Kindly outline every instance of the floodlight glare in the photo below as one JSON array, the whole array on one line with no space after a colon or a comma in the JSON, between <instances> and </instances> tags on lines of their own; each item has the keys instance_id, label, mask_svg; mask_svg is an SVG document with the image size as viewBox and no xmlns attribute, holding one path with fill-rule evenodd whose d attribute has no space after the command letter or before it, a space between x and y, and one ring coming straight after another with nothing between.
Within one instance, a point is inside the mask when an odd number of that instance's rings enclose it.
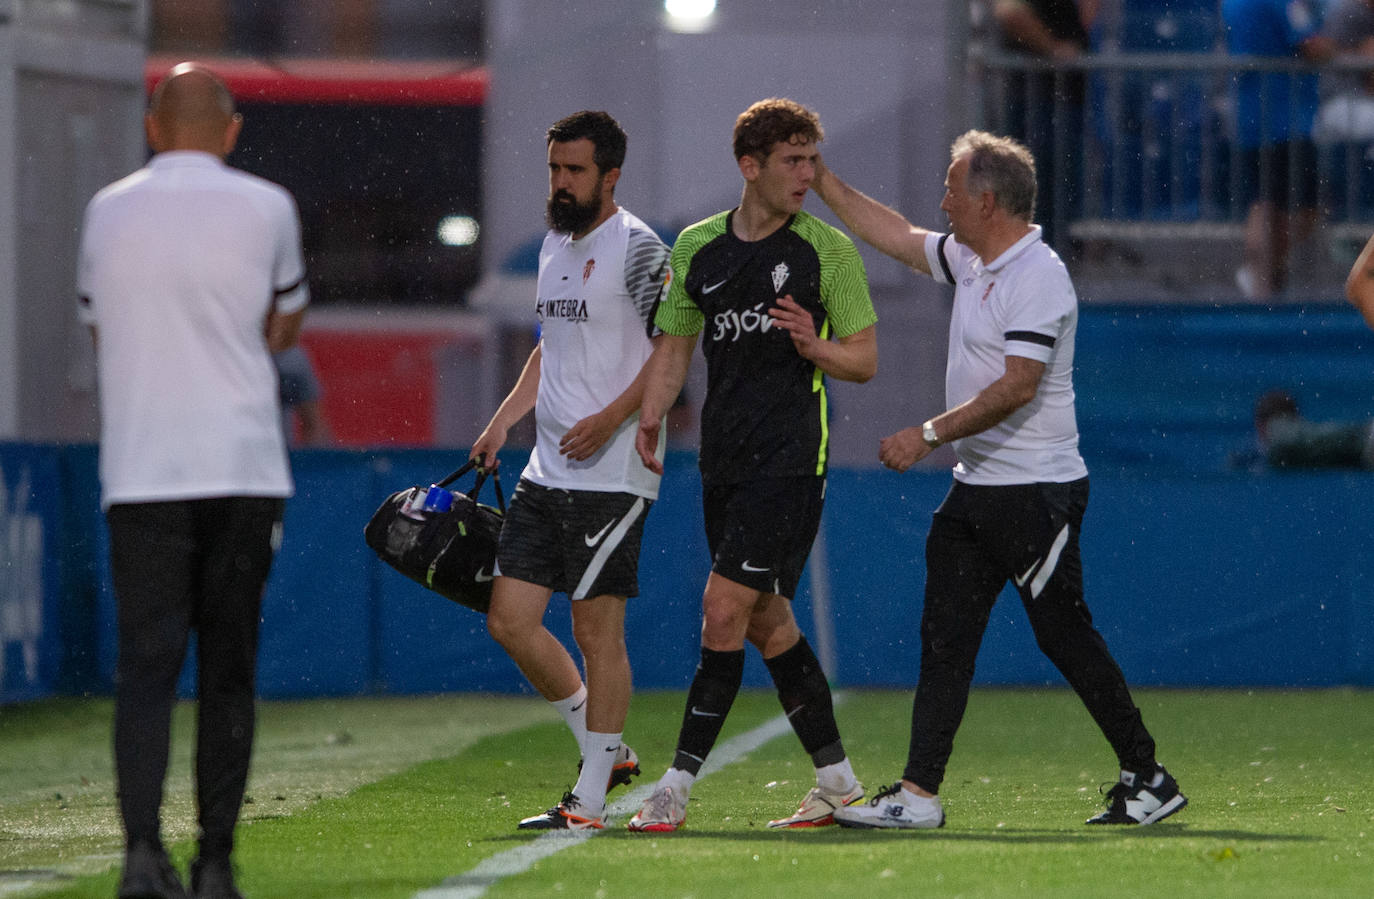
<instances>
[{"instance_id":1,"label":"floodlight glare","mask_svg":"<svg viewBox=\"0 0 1374 899\"><path fill-rule=\"evenodd\" d=\"M716 0L665 0L664 7L668 17L669 26L675 30L688 32L705 30L716 7Z\"/></svg>"},{"instance_id":2,"label":"floodlight glare","mask_svg":"<svg viewBox=\"0 0 1374 899\"><path fill-rule=\"evenodd\" d=\"M450 246L472 246L476 241L480 231L480 227L477 221L471 216L453 215L441 219L438 226L438 239L442 244Z\"/></svg>"}]
</instances>

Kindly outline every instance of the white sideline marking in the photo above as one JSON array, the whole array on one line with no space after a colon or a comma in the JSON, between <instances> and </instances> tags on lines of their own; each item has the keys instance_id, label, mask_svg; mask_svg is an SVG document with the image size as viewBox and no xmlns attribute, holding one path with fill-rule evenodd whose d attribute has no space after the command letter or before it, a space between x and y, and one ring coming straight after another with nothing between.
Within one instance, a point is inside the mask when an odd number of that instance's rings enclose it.
<instances>
[{"instance_id":1,"label":"white sideline marking","mask_svg":"<svg viewBox=\"0 0 1374 899\"><path fill-rule=\"evenodd\" d=\"M577 831L548 831L534 840L487 858L466 873L445 879L439 886L419 892L413 899L475 899L484 895L487 889L504 878L521 874L546 857L577 845L599 832L595 830ZM735 761L780 735L792 731L785 716L779 716L754 729L731 739L714 748L702 768L699 777L704 777ZM634 811L652 793L657 781L636 788L607 807L607 818L618 820L622 815Z\"/></svg>"}]
</instances>

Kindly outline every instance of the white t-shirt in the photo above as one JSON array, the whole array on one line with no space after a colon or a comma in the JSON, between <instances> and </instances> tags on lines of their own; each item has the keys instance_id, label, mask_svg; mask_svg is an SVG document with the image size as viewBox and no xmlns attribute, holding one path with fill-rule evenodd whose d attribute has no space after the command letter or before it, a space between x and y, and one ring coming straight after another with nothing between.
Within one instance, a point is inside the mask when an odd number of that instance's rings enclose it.
<instances>
[{"instance_id":1,"label":"white t-shirt","mask_svg":"<svg viewBox=\"0 0 1374 899\"><path fill-rule=\"evenodd\" d=\"M308 303L298 214L293 199L282 187L232 168L207 152L177 151L155 155L146 167L96 193L85 211L78 268L79 319L96 328L101 422L102 505L226 496L288 497L293 490L279 412L277 376L265 339L265 321L270 310L295 313Z\"/></svg>"},{"instance_id":2,"label":"white t-shirt","mask_svg":"<svg viewBox=\"0 0 1374 899\"><path fill-rule=\"evenodd\" d=\"M1077 317L1077 296L1063 261L1042 240L1039 225L986 267L976 254L947 235L928 234L925 249L934 279L956 285L950 328L946 380L947 409L967 401L1005 374L1005 356L1018 356L1042 362L1046 367L1034 398L992 429L952 442L958 460L953 477L968 484L995 485L1075 481L1088 474L1079 452L1072 376Z\"/></svg>"},{"instance_id":3,"label":"white t-shirt","mask_svg":"<svg viewBox=\"0 0 1374 899\"><path fill-rule=\"evenodd\" d=\"M536 411L537 442L523 476L545 487L629 493L655 500L660 478L644 466L634 447L639 420L638 412L630 416L599 451L581 463L559 453L559 440L576 422L605 408L632 383L652 351L652 321L666 273L668 248L646 224L622 208L595 229L576 241L566 233L549 231L540 251L536 309L542 330L542 355ZM661 435L657 453L661 460L665 446Z\"/></svg>"}]
</instances>

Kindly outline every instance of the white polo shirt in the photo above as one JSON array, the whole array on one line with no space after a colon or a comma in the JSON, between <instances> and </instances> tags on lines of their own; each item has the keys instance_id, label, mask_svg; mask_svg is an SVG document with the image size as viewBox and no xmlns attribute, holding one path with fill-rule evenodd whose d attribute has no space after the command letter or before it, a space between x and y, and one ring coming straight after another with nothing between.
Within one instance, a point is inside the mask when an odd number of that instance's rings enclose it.
<instances>
[{"instance_id":1,"label":"white polo shirt","mask_svg":"<svg viewBox=\"0 0 1374 899\"><path fill-rule=\"evenodd\" d=\"M634 447L640 413L631 414L600 450L587 460L576 461L559 453L559 440L577 422L604 409L630 386L653 350L649 335L667 269L668 248L645 223L621 208L595 229L576 241L568 233L548 232L540 252L536 310L541 326L542 356L536 408L536 445L523 476L545 487L629 493L655 500L660 477L645 467ZM661 433L657 456L662 459L664 443Z\"/></svg>"},{"instance_id":2,"label":"white polo shirt","mask_svg":"<svg viewBox=\"0 0 1374 899\"><path fill-rule=\"evenodd\" d=\"M1034 398L992 429L952 442L958 461L953 476L961 482L983 485L1003 485L1045 482L1064 483L1085 477L1088 471L1079 453L1072 374L1077 318L1077 297L1070 277L1060 258L1042 240L1039 225L986 267L976 254L947 235L928 234L925 249L934 279L956 285L950 328L946 380L946 405L950 409L974 397L1005 373L1005 356L1018 356L1042 362L1046 367Z\"/></svg>"},{"instance_id":3,"label":"white polo shirt","mask_svg":"<svg viewBox=\"0 0 1374 899\"><path fill-rule=\"evenodd\" d=\"M232 168L207 152L175 151L155 155L146 167L96 193L85 211L78 267L79 319L96 328L101 426L100 470L103 508L116 503L191 499L224 496L288 497L293 491L281 422L276 372L264 338L268 311L297 312L308 302L297 208L289 193L277 185Z\"/></svg>"}]
</instances>

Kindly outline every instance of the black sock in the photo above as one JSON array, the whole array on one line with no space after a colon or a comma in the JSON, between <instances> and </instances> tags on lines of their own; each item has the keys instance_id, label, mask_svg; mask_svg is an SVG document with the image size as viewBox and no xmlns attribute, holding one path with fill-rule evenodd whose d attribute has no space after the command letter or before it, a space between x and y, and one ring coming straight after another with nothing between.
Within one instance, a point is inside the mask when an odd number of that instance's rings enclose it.
<instances>
[{"instance_id":1,"label":"black sock","mask_svg":"<svg viewBox=\"0 0 1374 899\"><path fill-rule=\"evenodd\" d=\"M807 640L803 635L793 647L774 657L765 661L777 689L780 702L796 734L817 768L843 761L845 756L834 714L832 695L824 673Z\"/></svg>"},{"instance_id":2,"label":"black sock","mask_svg":"<svg viewBox=\"0 0 1374 899\"><path fill-rule=\"evenodd\" d=\"M675 756L672 767L687 771L695 777L717 739L724 722L742 683L745 654L743 649L732 651L717 651L701 647L701 659L689 691Z\"/></svg>"}]
</instances>

